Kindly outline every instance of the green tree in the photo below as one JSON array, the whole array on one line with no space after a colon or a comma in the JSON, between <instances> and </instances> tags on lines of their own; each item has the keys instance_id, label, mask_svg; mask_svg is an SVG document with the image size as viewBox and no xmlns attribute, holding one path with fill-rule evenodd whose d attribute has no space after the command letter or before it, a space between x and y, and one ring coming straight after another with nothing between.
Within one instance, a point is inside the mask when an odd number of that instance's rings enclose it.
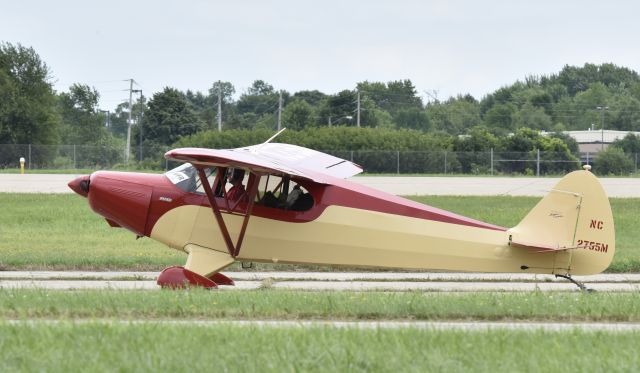
<instances>
[{"instance_id":1,"label":"green tree","mask_svg":"<svg viewBox=\"0 0 640 373\"><path fill-rule=\"evenodd\" d=\"M616 147L622 149L625 153L630 154L635 154L640 153L640 136L634 134L629 132L624 138L614 141L611 145L611 147Z\"/></svg>"},{"instance_id":2,"label":"green tree","mask_svg":"<svg viewBox=\"0 0 640 373\"><path fill-rule=\"evenodd\" d=\"M486 127L491 129L497 133L506 134L511 132L515 129L513 117L516 111L516 107L510 103L505 103L503 104L496 104L486 112L483 118L483 122Z\"/></svg>"},{"instance_id":3,"label":"green tree","mask_svg":"<svg viewBox=\"0 0 640 373\"><path fill-rule=\"evenodd\" d=\"M485 127L481 126L477 126L470 129L466 135L457 137L454 142L454 150L458 152L484 152L493 149L498 150L499 142L498 138Z\"/></svg>"},{"instance_id":4,"label":"green tree","mask_svg":"<svg viewBox=\"0 0 640 373\"><path fill-rule=\"evenodd\" d=\"M128 119L129 105L127 101L122 103L118 104L114 111L109 114L110 130L113 136L122 138L126 138L128 123Z\"/></svg>"},{"instance_id":5,"label":"green tree","mask_svg":"<svg viewBox=\"0 0 640 373\"><path fill-rule=\"evenodd\" d=\"M185 97L191 108L201 121L209 125L209 129L214 129L217 125L217 92L215 97L203 94L202 92L194 92L190 90L186 90Z\"/></svg>"},{"instance_id":6,"label":"green tree","mask_svg":"<svg viewBox=\"0 0 640 373\"><path fill-rule=\"evenodd\" d=\"M96 143L103 137L108 135L102 117L98 111L99 94L96 89L85 85L77 84L73 84L68 92L60 93L58 101L59 112L62 118L61 139L64 144L92 144Z\"/></svg>"},{"instance_id":7,"label":"green tree","mask_svg":"<svg viewBox=\"0 0 640 373\"><path fill-rule=\"evenodd\" d=\"M262 80L255 80L252 84L252 85L247 91L247 95L271 95L276 93L274 87L270 84Z\"/></svg>"},{"instance_id":8,"label":"green tree","mask_svg":"<svg viewBox=\"0 0 640 373\"><path fill-rule=\"evenodd\" d=\"M233 102L232 97L235 92L235 88L232 83L224 81L215 81L212 85L208 92L210 98L215 98L215 102L217 102L218 94L221 93L221 99L223 103L229 103ZM213 103L213 101L209 101L207 104Z\"/></svg>"},{"instance_id":9,"label":"green tree","mask_svg":"<svg viewBox=\"0 0 640 373\"><path fill-rule=\"evenodd\" d=\"M565 65L561 72L558 74L557 79L560 83L566 87L570 95L574 96L579 92L586 90L592 82L597 81L597 66L590 64L585 64L584 67L578 67Z\"/></svg>"},{"instance_id":10,"label":"green tree","mask_svg":"<svg viewBox=\"0 0 640 373\"><path fill-rule=\"evenodd\" d=\"M411 129L426 131L429 130L429 119L425 110L421 108L410 107L396 111L393 118L396 124L396 128Z\"/></svg>"},{"instance_id":11,"label":"green tree","mask_svg":"<svg viewBox=\"0 0 640 373\"><path fill-rule=\"evenodd\" d=\"M552 82L558 82L566 87L570 95L573 96L579 92L587 90L593 83L598 82L609 88L624 86L628 86L635 82L639 82L640 79L637 73L627 68L617 66L611 63L607 63L600 65L586 63L583 67L565 66L559 74L551 77Z\"/></svg>"},{"instance_id":12,"label":"green tree","mask_svg":"<svg viewBox=\"0 0 640 373\"><path fill-rule=\"evenodd\" d=\"M319 109L319 115L321 123L324 123L334 125L341 125L352 122L357 110L356 103L356 95L353 91L347 90L343 90L337 94L329 96L322 103Z\"/></svg>"},{"instance_id":13,"label":"green tree","mask_svg":"<svg viewBox=\"0 0 640 373\"><path fill-rule=\"evenodd\" d=\"M510 86L501 87L497 90L491 94L484 97L480 103L480 107L481 115L486 115L489 110L491 110L494 106L502 104L512 104L518 100L517 97L518 93L528 88L521 82L517 82Z\"/></svg>"},{"instance_id":14,"label":"green tree","mask_svg":"<svg viewBox=\"0 0 640 373\"><path fill-rule=\"evenodd\" d=\"M498 164L497 169L502 172L509 173L517 173L534 174L535 162L532 161L531 152L537 150L538 139L540 135L537 131L523 127L518 129L510 136L502 137L500 148L504 151L497 156L498 159L503 158Z\"/></svg>"},{"instance_id":15,"label":"green tree","mask_svg":"<svg viewBox=\"0 0 640 373\"><path fill-rule=\"evenodd\" d=\"M235 88L232 83L224 81L216 81L208 91L209 95L205 97L203 108L196 107L196 111L202 120L210 126L210 128L217 129L218 111L218 97L220 94L220 104L222 112L221 121L223 128L228 128L233 119L236 115L236 106L233 100L233 95L236 93Z\"/></svg>"},{"instance_id":16,"label":"green tree","mask_svg":"<svg viewBox=\"0 0 640 373\"><path fill-rule=\"evenodd\" d=\"M444 102L437 102L427 105L426 111L433 129L446 132L455 135L460 135L465 133L470 128L481 123L480 114L480 107L478 102L470 95L465 96L458 96L450 99Z\"/></svg>"},{"instance_id":17,"label":"green tree","mask_svg":"<svg viewBox=\"0 0 640 373\"><path fill-rule=\"evenodd\" d=\"M532 158L537 155L537 151L540 150L540 172L543 174L561 174L578 169L580 165L579 160L572 152L567 144L560 137L546 136L539 136L536 140L535 150L530 153Z\"/></svg>"},{"instance_id":18,"label":"green tree","mask_svg":"<svg viewBox=\"0 0 640 373\"><path fill-rule=\"evenodd\" d=\"M499 142L498 138L494 135L486 128L482 126L477 126L470 129L466 135L456 137L454 144L454 151L458 152L457 158L460 163L462 173L486 173L490 172L491 164L491 150L498 150Z\"/></svg>"},{"instance_id":19,"label":"green tree","mask_svg":"<svg viewBox=\"0 0 640 373\"><path fill-rule=\"evenodd\" d=\"M411 107L414 108L423 108L423 104L421 98L417 95L417 91L410 79L392 81L387 83L387 87L389 102L395 103L394 109L402 109Z\"/></svg>"},{"instance_id":20,"label":"green tree","mask_svg":"<svg viewBox=\"0 0 640 373\"><path fill-rule=\"evenodd\" d=\"M148 145L169 145L177 141L180 137L198 132L204 128L204 125L195 114L191 108L184 94L173 88L166 87L162 92L154 94L148 103L148 106L145 112L143 124L145 129L144 140Z\"/></svg>"},{"instance_id":21,"label":"green tree","mask_svg":"<svg viewBox=\"0 0 640 373\"><path fill-rule=\"evenodd\" d=\"M552 121L551 117L545 113L545 109L542 107L537 107L528 102L521 107L514 115L514 124L516 128L524 127L541 130L551 130Z\"/></svg>"},{"instance_id":22,"label":"green tree","mask_svg":"<svg viewBox=\"0 0 640 373\"><path fill-rule=\"evenodd\" d=\"M310 105L314 107L318 106L325 98L326 100L327 95L317 90L307 90L301 91L295 93L292 97L293 100L302 100L306 102Z\"/></svg>"},{"instance_id":23,"label":"green tree","mask_svg":"<svg viewBox=\"0 0 640 373\"><path fill-rule=\"evenodd\" d=\"M367 81L358 83L356 90L361 93L361 99L366 97L373 101L377 107L388 112L393 116L396 111L411 108L423 108L423 104L421 99L417 94L416 88L409 79L393 81L387 83L375 82L369 82Z\"/></svg>"},{"instance_id":24,"label":"green tree","mask_svg":"<svg viewBox=\"0 0 640 373\"><path fill-rule=\"evenodd\" d=\"M565 143L567 147L572 154L577 155L579 152L579 146L577 141L571 136L562 132L554 132L547 135L551 138L556 138L560 140L564 143Z\"/></svg>"},{"instance_id":25,"label":"green tree","mask_svg":"<svg viewBox=\"0 0 640 373\"><path fill-rule=\"evenodd\" d=\"M296 130L300 130L313 125L315 121L313 108L307 101L300 99L295 99L284 108L283 117L283 122L285 127Z\"/></svg>"},{"instance_id":26,"label":"green tree","mask_svg":"<svg viewBox=\"0 0 640 373\"><path fill-rule=\"evenodd\" d=\"M58 100L58 110L62 119L61 138L64 144L85 145L75 148L76 167L102 167L121 162L123 144L115 139L106 129L104 115L98 111L99 94L94 88L80 84L73 84L68 91L60 94Z\"/></svg>"},{"instance_id":27,"label":"green tree","mask_svg":"<svg viewBox=\"0 0 640 373\"><path fill-rule=\"evenodd\" d=\"M235 88L230 82L216 81L212 85L206 94L201 92L194 92L190 90L186 90L185 97L193 111L201 122L206 124L206 128L211 129L217 129L218 109L218 100L220 95L220 104L222 111L222 116L221 120L223 128L229 128L236 114L236 110L232 95L235 93Z\"/></svg>"},{"instance_id":28,"label":"green tree","mask_svg":"<svg viewBox=\"0 0 640 373\"><path fill-rule=\"evenodd\" d=\"M25 47L19 44L0 43L0 107L0 143L19 144L55 144L59 142L58 132L59 120L55 111L55 96L50 83L50 73L48 67L40 58L34 49Z\"/></svg>"},{"instance_id":29,"label":"green tree","mask_svg":"<svg viewBox=\"0 0 640 373\"><path fill-rule=\"evenodd\" d=\"M627 94L618 94L609 99L609 107L605 113L609 121L605 123L605 128L610 128L623 131L640 131L640 100L637 99Z\"/></svg>"},{"instance_id":30,"label":"green tree","mask_svg":"<svg viewBox=\"0 0 640 373\"><path fill-rule=\"evenodd\" d=\"M237 122L240 128L250 128L257 125L258 121L250 122L245 119L249 118L255 118L259 120L262 116L269 116L262 121L262 126L267 122L272 122L271 118L278 108L279 95L271 85L261 80L255 80L252 85L245 93L241 95L236 105L240 120ZM283 105L286 105L289 98L289 94L283 91ZM253 114L248 116L242 116L245 114Z\"/></svg>"}]
</instances>

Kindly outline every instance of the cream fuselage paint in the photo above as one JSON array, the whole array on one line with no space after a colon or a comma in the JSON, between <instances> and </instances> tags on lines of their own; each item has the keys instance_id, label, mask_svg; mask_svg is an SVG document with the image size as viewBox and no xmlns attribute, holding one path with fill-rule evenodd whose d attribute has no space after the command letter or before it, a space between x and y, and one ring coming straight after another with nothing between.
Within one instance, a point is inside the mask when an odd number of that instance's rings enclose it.
<instances>
[{"instance_id":1,"label":"cream fuselage paint","mask_svg":"<svg viewBox=\"0 0 640 373\"><path fill-rule=\"evenodd\" d=\"M488 272L521 272L522 264L530 267L527 273L567 273L570 257L565 251L545 253L539 253L509 246L509 232L441 222L340 206L329 206L317 219L302 224L251 216L238 259L245 261L341 265L392 268L456 270ZM229 253L210 207L187 205L170 210L157 220L150 237L179 250L188 251L188 245L194 245L224 253ZM223 213L224 220L234 243L242 226L242 216Z\"/></svg>"},{"instance_id":2,"label":"cream fuselage paint","mask_svg":"<svg viewBox=\"0 0 640 373\"><path fill-rule=\"evenodd\" d=\"M612 261L615 251L615 232L612 211L604 190L595 176L587 171L575 171L565 176L527 215L517 226L509 230L513 237L514 242L546 244L547 246L567 249L558 251L558 259L564 257L571 274L595 274L604 271Z\"/></svg>"}]
</instances>

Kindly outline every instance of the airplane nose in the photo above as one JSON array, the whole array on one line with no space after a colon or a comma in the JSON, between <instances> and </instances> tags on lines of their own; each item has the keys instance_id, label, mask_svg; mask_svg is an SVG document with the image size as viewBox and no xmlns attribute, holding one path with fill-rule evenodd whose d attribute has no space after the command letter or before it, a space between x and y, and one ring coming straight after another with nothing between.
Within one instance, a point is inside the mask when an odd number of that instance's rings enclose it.
<instances>
[{"instance_id":1,"label":"airplane nose","mask_svg":"<svg viewBox=\"0 0 640 373\"><path fill-rule=\"evenodd\" d=\"M79 177L78 177L68 183L69 188L78 194L84 197L88 197L89 190L90 184L90 175L84 175Z\"/></svg>"},{"instance_id":2,"label":"airplane nose","mask_svg":"<svg viewBox=\"0 0 640 373\"><path fill-rule=\"evenodd\" d=\"M115 224L130 230L138 235L145 235L145 227L154 186L163 175L153 175L119 172L99 171L92 174L87 185L91 191L88 195L88 201L90 206L94 211L108 220L111 225ZM83 180L78 182L78 187L82 191Z\"/></svg>"}]
</instances>

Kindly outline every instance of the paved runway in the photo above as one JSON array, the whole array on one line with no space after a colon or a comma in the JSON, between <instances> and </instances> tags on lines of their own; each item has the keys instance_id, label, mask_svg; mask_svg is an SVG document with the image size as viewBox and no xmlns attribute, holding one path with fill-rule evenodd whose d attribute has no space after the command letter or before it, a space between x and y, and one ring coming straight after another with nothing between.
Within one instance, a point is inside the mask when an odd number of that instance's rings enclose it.
<instances>
[{"instance_id":1,"label":"paved runway","mask_svg":"<svg viewBox=\"0 0 640 373\"><path fill-rule=\"evenodd\" d=\"M399 195L499 195L522 196L544 196L555 184L560 178L510 177L419 177L393 176L358 176L351 179L355 182L364 185L389 193ZM27 193L72 193L66 184L79 175L48 174L0 174L0 192ZM600 180L609 197L640 197L640 178L601 178Z\"/></svg>"},{"instance_id":2,"label":"paved runway","mask_svg":"<svg viewBox=\"0 0 640 373\"><path fill-rule=\"evenodd\" d=\"M263 288L311 291L413 291L436 292L503 292L536 291L578 291L577 287L565 280L546 275L459 273L391 273L379 272L375 273L307 272L224 272L236 282L236 286L221 286L220 290L231 291L253 290ZM0 289L46 289L59 290L92 289L152 290L158 290L159 286L154 282L158 273L150 272L8 272L0 272ZM640 292L640 274L605 274L593 276L577 276L576 280L585 283L588 288L603 292Z\"/></svg>"}]
</instances>

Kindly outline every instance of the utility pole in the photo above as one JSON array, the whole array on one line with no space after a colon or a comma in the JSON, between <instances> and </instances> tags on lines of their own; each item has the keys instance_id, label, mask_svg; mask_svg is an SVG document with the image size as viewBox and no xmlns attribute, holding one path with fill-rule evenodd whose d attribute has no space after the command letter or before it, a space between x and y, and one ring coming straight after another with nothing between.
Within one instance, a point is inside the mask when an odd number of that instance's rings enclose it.
<instances>
[{"instance_id":1,"label":"utility pole","mask_svg":"<svg viewBox=\"0 0 640 373\"><path fill-rule=\"evenodd\" d=\"M357 95L357 126L359 129L360 125L360 120L361 104L360 97L360 93L358 90Z\"/></svg>"},{"instance_id":2,"label":"utility pole","mask_svg":"<svg viewBox=\"0 0 640 373\"><path fill-rule=\"evenodd\" d=\"M604 110L608 109L608 106L599 106L595 108L600 111L601 117L601 150L604 150Z\"/></svg>"},{"instance_id":3,"label":"utility pole","mask_svg":"<svg viewBox=\"0 0 640 373\"><path fill-rule=\"evenodd\" d=\"M218 96L217 111L218 109L217 115L217 119L218 131L221 132L222 128L222 105L221 107L222 101L221 83L222 82L218 81Z\"/></svg>"},{"instance_id":4,"label":"utility pole","mask_svg":"<svg viewBox=\"0 0 640 373\"><path fill-rule=\"evenodd\" d=\"M129 93L129 109L128 120L127 133L125 153L124 155L125 157L125 164L128 164L129 160L130 147L131 137L132 113L132 104L133 84L134 80L133 79L129 79L130 84Z\"/></svg>"},{"instance_id":5,"label":"utility pole","mask_svg":"<svg viewBox=\"0 0 640 373\"><path fill-rule=\"evenodd\" d=\"M143 130L142 123L143 111L142 104L143 106L142 98L143 100L142 90L133 90L134 93L139 93L140 95L140 101L139 99L140 106L140 110L138 118L139 138L139 160L142 161L143 157L142 145L143 139Z\"/></svg>"},{"instance_id":6,"label":"utility pole","mask_svg":"<svg viewBox=\"0 0 640 373\"><path fill-rule=\"evenodd\" d=\"M277 126L277 130L280 131L281 129L281 125L282 107L283 102L282 97L282 91L280 91L279 94L278 111Z\"/></svg>"}]
</instances>

